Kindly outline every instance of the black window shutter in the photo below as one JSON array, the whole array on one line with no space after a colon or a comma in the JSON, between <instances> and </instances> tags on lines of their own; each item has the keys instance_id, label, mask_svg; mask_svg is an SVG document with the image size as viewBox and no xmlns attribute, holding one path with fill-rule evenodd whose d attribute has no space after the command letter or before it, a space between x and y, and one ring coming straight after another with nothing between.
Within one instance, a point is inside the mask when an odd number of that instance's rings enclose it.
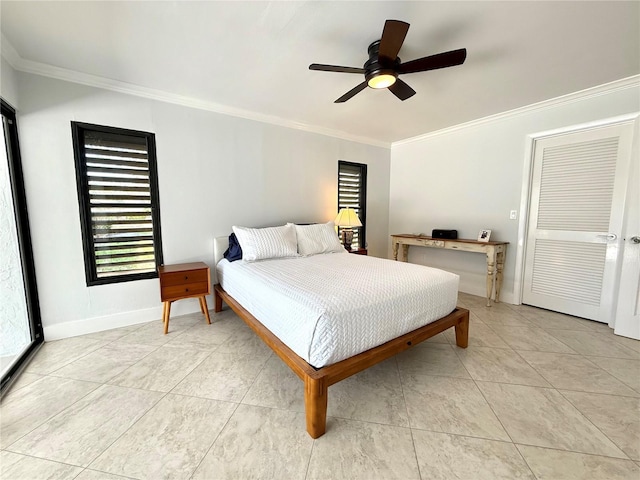
<instances>
[{"instance_id":1,"label":"black window shutter","mask_svg":"<svg viewBox=\"0 0 640 480\"><path fill-rule=\"evenodd\" d=\"M162 264L162 255L155 146L155 135L148 133L72 122L76 167L85 259L85 267L88 285L93 285L157 277L156 267Z\"/></svg>"},{"instance_id":2,"label":"black window shutter","mask_svg":"<svg viewBox=\"0 0 640 480\"><path fill-rule=\"evenodd\" d=\"M342 208L351 208L355 210L363 226L357 228L353 228L354 234L352 248L364 248L366 245L366 195L367 173L367 165L343 161L338 161L338 211Z\"/></svg>"}]
</instances>

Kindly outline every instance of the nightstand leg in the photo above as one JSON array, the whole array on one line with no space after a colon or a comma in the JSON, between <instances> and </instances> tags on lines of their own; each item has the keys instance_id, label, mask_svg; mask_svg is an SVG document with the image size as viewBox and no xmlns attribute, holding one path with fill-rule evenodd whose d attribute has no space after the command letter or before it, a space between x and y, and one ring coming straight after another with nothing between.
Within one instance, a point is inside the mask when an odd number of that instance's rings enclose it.
<instances>
[{"instance_id":1,"label":"nightstand leg","mask_svg":"<svg viewBox=\"0 0 640 480\"><path fill-rule=\"evenodd\" d=\"M168 302L164 302L165 306L164 310L165 310L164 328L164 332L165 336L168 332L169 324L170 313L171 307L171 302L167 301Z\"/></svg>"},{"instance_id":2,"label":"nightstand leg","mask_svg":"<svg viewBox=\"0 0 640 480\"><path fill-rule=\"evenodd\" d=\"M208 324L211 324L210 317L205 295L201 297L199 297L202 311L205 316L207 320Z\"/></svg>"}]
</instances>

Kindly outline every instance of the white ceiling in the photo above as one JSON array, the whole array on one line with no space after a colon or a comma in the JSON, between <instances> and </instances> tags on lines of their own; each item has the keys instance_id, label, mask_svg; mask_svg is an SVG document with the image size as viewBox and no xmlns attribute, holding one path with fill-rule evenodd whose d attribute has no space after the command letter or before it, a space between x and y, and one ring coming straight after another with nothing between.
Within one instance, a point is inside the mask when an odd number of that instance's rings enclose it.
<instances>
[{"instance_id":1,"label":"white ceiling","mask_svg":"<svg viewBox=\"0 0 640 480\"><path fill-rule=\"evenodd\" d=\"M17 64L50 65L223 106L282 119L326 131L332 130L386 144L613 81L640 73L640 2L483 2L479 1L271 2L18 2L1 0L1 32L19 55ZM435 71L402 76L418 93L403 103L389 92L366 89L343 105L332 102L364 79L360 75L308 71L310 62L361 67L367 58L367 45L380 38L385 19L398 19L412 24L399 56L405 61L432 54L465 47L469 51L465 65Z\"/></svg>"}]
</instances>

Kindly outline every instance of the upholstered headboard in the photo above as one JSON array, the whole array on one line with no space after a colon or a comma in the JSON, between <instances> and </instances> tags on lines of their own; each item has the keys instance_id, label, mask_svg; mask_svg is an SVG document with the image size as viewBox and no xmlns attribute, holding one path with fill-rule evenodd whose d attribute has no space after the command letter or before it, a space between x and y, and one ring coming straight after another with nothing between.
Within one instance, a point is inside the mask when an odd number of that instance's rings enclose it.
<instances>
[{"instance_id":1,"label":"upholstered headboard","mask_svg":"<svg viewBox=\"0 0 640 480\"><path fill-rule=\"evenodd\" d=\"M214 263L212 271L212 279L214 284L218 283L216 267L219 261L223 259L224 252L226 251L229 246L229 241L228 236L222 236L220 237L214 237Z\"/></svg>"}]
</instances>

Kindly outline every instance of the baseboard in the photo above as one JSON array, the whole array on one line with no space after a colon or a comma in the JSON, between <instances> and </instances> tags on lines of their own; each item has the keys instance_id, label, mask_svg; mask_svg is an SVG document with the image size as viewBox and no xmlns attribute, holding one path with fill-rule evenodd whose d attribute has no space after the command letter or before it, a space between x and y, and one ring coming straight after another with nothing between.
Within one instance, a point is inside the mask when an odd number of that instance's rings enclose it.
<instances>
[{"instance_id":1,"label":"baseboard","mask_svg":"<svg viewBox=\"0 0 640 480\"><path fill-rule=\"evenodd\" d=\"M110 315L72 321L43 326L44 335L45 341L51 341L118 328L159 320L162 318L162 303L157 306L150 308L118 313ZM181 301L172 303L171 317L187 314L200 312L199 302L195 299L188 299ZM212 308L211 298L207 298L208 306Z\"/></svg>"}]
</instances>

